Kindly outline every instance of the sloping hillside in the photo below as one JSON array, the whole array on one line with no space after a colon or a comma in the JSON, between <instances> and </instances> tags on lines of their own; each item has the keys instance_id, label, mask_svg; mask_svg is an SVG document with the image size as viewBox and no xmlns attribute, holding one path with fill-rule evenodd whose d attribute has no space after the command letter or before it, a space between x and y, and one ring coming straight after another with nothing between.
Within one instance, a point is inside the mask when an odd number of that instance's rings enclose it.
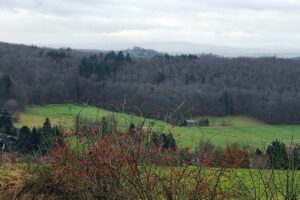
<instances>
[{"instance_id":1,"label":"sloping hillside","mask_svg":"<svg viewBox=\"0 0 300 200\"><path fill-rule=\"evenodd\" d=\"M300 125L269 125L248 117L242 116L210 117L209 116L210 126L206 127L181 127L171 125L162 121L143 118L118 112L113 112L103 109L90 106L82 106L70 104L64 104L60 105L52 105L28 107L25 112L20 114L20 121L15 125L19 127L26 125L33 127L34 126L41 126L47 116L54 124L61 125L67 129L71 129L74 128L74 121L76 116L79 115L84 118L92 120L101 120L101 118L105 116L114 115L118 122L118 126L121 128L127 129L130 123L141 124L145 122L145 126L149 126L149 124L154 123L155 130L162 132L172 132L176 138L178 143L182 147L190 146L188 147L196 148L201 139L210 139L214 144L223 146L229 143L237 142L238 143L244 145L250 144L251 145L263 147L276 139L289 143L293 134L295 142L300 142Z\"/></svg>"}]
</instances>

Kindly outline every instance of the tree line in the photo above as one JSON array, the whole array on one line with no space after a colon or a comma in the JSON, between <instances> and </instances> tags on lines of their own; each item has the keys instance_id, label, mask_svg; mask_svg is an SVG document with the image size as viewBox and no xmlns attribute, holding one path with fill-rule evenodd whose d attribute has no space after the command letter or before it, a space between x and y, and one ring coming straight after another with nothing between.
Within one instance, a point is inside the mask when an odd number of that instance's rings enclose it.
<instances>
[{"instance_id":1,"label":"tree line","mask_svg":"<svg viewBox=\"0 0 300 200\"><path fill-rule=\"evenodd\" d=\"M140 114L142 112L144 116L163 119L176 109L180 113L195 116L222 115L249 115L270 123L280 124L284 123L291 124L300 123L300 107L298 101L300 94L300 60L271 57L253 58L240 57L236 58L229 58L210 55L180 55L176 56L168 55L159 55L151 57L132 57L121 52L104 52L100 53L84 52L68 49L55 50L51 49L1 43L0 48L0 106L11 109L16 106L22 109L27 105L36 104L59 103L87 103L111 109L122 109L126 101L125 112Z\"/></svg>"}]
</instances>

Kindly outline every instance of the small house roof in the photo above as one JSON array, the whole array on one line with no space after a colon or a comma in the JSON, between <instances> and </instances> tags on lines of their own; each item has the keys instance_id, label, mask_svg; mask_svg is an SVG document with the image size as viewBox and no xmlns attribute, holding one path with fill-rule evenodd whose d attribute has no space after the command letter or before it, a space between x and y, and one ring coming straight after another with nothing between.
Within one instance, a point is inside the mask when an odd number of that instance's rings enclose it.
<instances>
[{"instance_id":1,"label":"small house roof","mask_svg":"<svg viewBox=\"0 0 300 200\"><path fill-rule=\"evenodd\" d=\"M195 123L197 121L193 120L186 120L186 122L191 123Z\"/></svg>"}]
</instances>

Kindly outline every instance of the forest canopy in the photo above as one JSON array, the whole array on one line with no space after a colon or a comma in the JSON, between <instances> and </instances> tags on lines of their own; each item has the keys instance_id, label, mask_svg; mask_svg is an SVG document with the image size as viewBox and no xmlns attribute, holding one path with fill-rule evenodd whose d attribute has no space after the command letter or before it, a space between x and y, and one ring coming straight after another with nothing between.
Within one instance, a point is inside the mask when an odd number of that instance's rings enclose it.
<instances>
[{"instance_id":1,"label":"forest canopy","mask_svg":"<svg viewBox=\"0 0 300 200\"><path fill-rule=\"evenodd\" d=\"M298 101L300 97L300 60L271 57L251 58L242 57L234 58L219 57L212 55L158 55L150 57L132 57L121 52L83 52L69 49L51 49L29 46L0 43L0 107L5 107L13 102L18 105L19 109L31 104L64 103L68 102L77 103L87 103L112 109L121 107L126 99L125 112L141 112L146 116L156 118L162 118L180 105L180 112L188 113L194 116L221 115L247 115L255 117L270 123L300 123L300 105Z\"/></svg>"}]
</instances>

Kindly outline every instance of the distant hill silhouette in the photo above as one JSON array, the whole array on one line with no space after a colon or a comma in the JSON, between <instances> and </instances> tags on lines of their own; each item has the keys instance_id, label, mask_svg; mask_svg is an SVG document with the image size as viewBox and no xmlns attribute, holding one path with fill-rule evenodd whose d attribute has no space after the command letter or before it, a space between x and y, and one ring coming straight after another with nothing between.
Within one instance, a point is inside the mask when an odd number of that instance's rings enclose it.
<instances>
[{"instance_id":1,"label":"distant hill silhouette","mask_svg":"<svg viewBox=\"0 0 300 200\"><path fill-rule=\"evenodd\" d=\"M130 56L135 57L151 57L159 55L160 55L162 54L154 50L150 49L143 49L145 48L135 46L131 49L123 50L122 52L125 54L129 53Z\"/></svg>"}]
</instances>

